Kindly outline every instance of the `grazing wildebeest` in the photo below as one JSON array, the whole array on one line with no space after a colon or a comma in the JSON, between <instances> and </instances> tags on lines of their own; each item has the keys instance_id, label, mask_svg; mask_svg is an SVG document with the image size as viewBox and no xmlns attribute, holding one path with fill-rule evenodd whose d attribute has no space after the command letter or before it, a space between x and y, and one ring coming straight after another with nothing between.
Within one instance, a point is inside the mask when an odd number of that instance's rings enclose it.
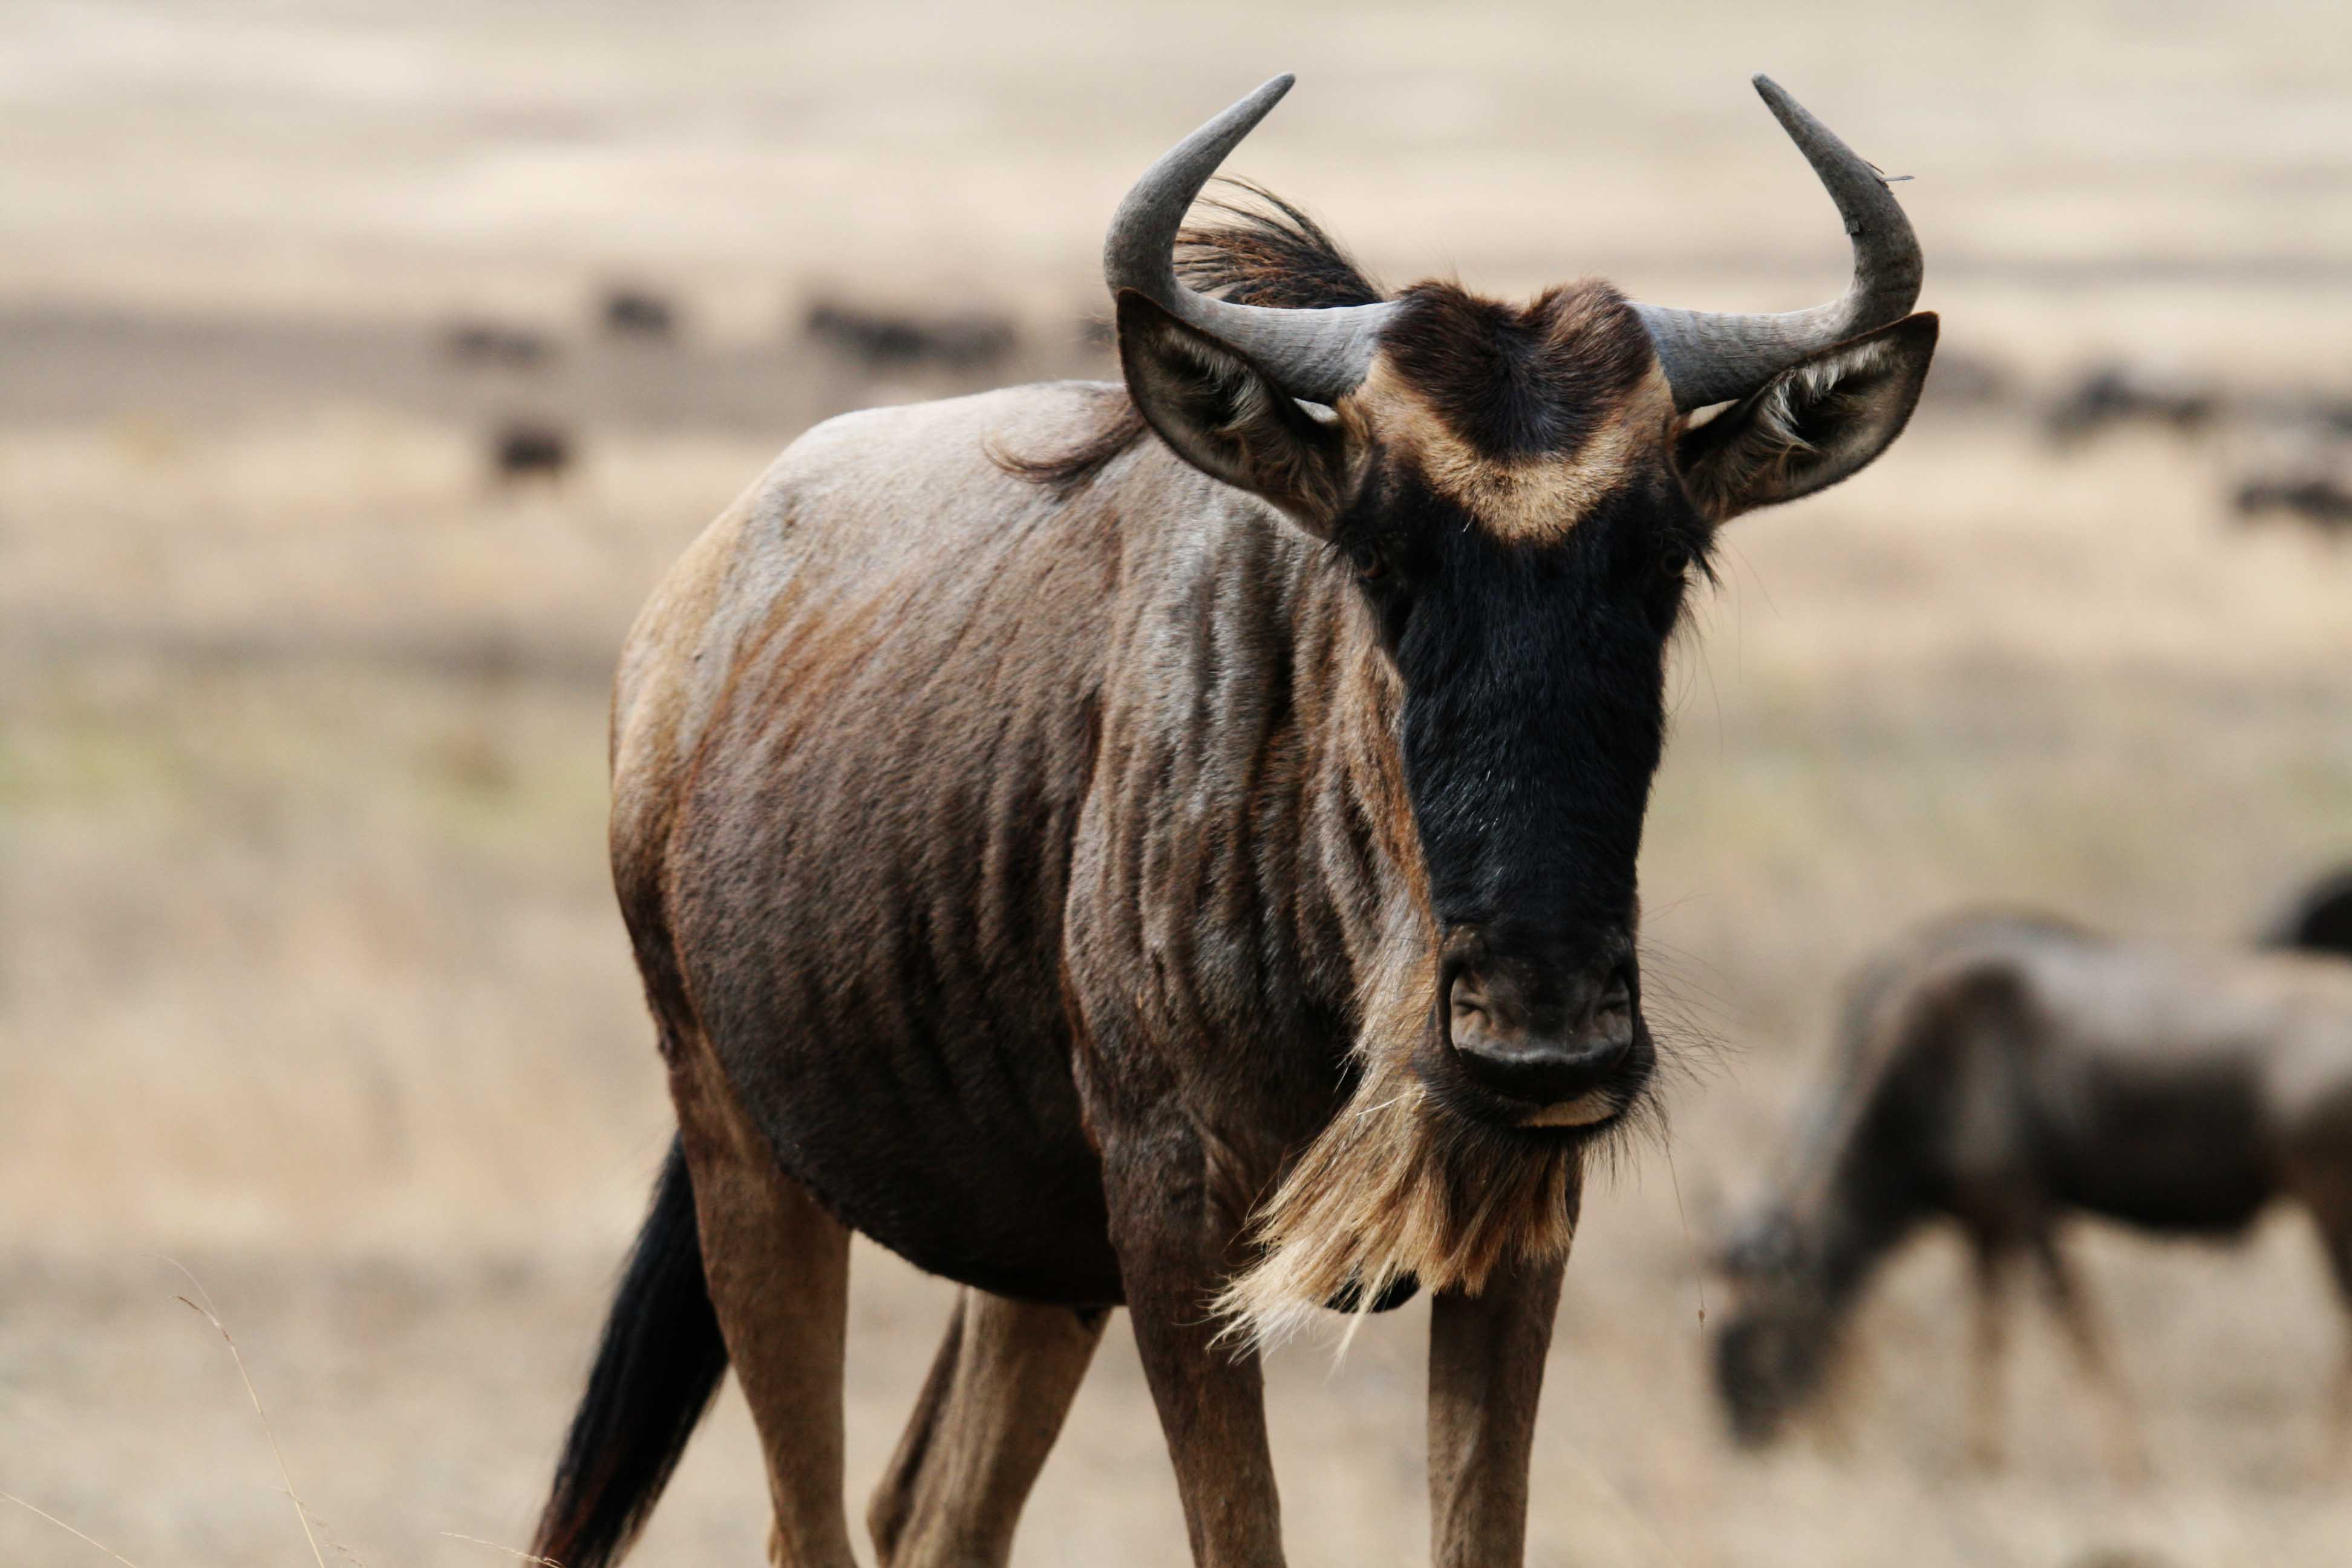
<instances>
[{"instance_id":1,"label":"grazing wildebeest","mask_svg":"<svg viewBox=\"0 0 2352 1568\"><path fill-rule=\"evenodd\" d=\"M646 289L632 287L617 287L607 290L603 301L602 318L605 331L614 336L666 341L674 333L677 324L677 310L668 300Z\"/></svg>"},{"instance_id":2,"label":"grazing wildebeest","mask_svg":"<svg viewBox=\"0 0 2352 1568\"><path fill-rule=\"evenodd\" d=\"M2336 868L2294 890L2261 931L2261 946L2276 949L2302 949L2352 957L2352 864Z\"/></svg>"},{"instance_id":3,"label":"grazing wildebeest","mask_svg":"<svg viewBox=\"0 0 2352 1568\"><path fill-rule=\"evenodd\" d=\"M1717 1384L1737 1438L1762 1444L1823 1391L1852 1313L1876 1264L1928 1221L1958 1225L1973 1256L1977 1311L1970 1444L1979 1464L1998 1460L2005 1286L2017 1261L2031 1261L2074 1353L2105 1397L2118 1468L2137 1471L2146 1462L2095 1311L2060 1247L2059 1226L2074 1215L2098 1215L2159 1235L2238 1237L2277 1197L2299 1202L2313 1217L2339 1288L2352 1307L2352 966L2329 954L2191 952L2105 938L2053 920L1984 914L1931 926L1864 971L1847 1001L1842 1045L1780 1189L1723 1248L1721 1263L1739 1289L1716 1345ZM2352 1358L2347 1359L2333 1413L2339 1428L2352 1410Z\"/></svg>"},{"instance_id":4,"label":"grazing wildebeest","mask_svg":"<svg viewBox=\"0 0 2352 1568\"><path fill-rule=\"evenodd\" d=\"M1634 304L1594 279L1509 305L1430 282L1385 299L1314 225L1280 205L1176 249L1186 210L1217 165L1288 88L1277 78L1154 164L1118 209L1105 247L1125 384L1055 384L844 416L806 434L688 553L633 630L616 684L611 853L679 1114L679 1134L610 1319L534 1547L573 1568L607 1563L640 1521L726 1365L736 1368L766 1450L777 1563L845 1566L841 1383L848 1237L856 1229L968 1289L867 1521L885 1563L997 1563L1112 1305L1127 1305L1176 1470L1193 1554L1202 1564L1278 1564L1282 1555L1254 1336L1329 1305L1364 1310L1432 1289L1430 1459L1436 1558L1450 1565L1520 1560L1534 1410L1588 1148L1639 1114L1656 1063L1635 963L1635 855L1664 735L1664 651L1719 523L1843 479L1892 442L1914 406L1936 340L1911 228L1878 174L1769 81L1757 86L1835 199L1853 244L1854 278L1839 300L1782 316L1725 316Z\"/></svg>"},{"instance_id":5,"label":"grazing wildebeest","mask_svg":"<svg viewBox=\"0 0 2352 1568\"><path fill-rule=\"evenodd\" d=\"M552 480L560 479L574 458L570 434L558 426L539 421L514 420L499 426L493 437L491 455L493 472L501 482L511 483L536 477Z\"/></svg>"},{"instance_id":6,"label":"grazing wildebeest","mask_svg":"<svg viewBox=\"0 0 2352 1568\"><path fill-rule=\"evenodd\" d=\"M519 369L535 368L551 357L553 346L545 334L533 330L479 321L460 322L449 328L444 339L446 350L451 357L464 363L498 364Z\"/></svg>"},{"instance_id":7,"label":"grazing wildebeest","mask_svg":"<svg viewBox=\"0 0 2352 1568\"><path fill-rule=\"evenodd\" d=\"M2231 506L2242 521L2251 523L2281 515L2302 521L2330 540L2352 531L2352 440L2316 426L2302 426L2290 434L2273 434L2258 456L2241 461L2231 491Z\"/></svg>"},{"instance_id":8,"label":"grazing wildebeest","mask_svg":"<svg viewBox=\"0 0 2352 1568\"><path fill-rule=\"evenodd\" d=\"M2133 423L2155 425L2182 435L2197 434L2209 427L2224 410L2225 401L2220 387L2206 378L2168 367L2113 363L2086 371L2044 414L2044 433L2062 445L2078 442L2112 427Z\"/></svg>"},{"instance_id":9,"label":"grazing wildebeest","mask_svg":"<svg viewBox=\"0 0 2352 1568\"><path fill-rule=\"evenodd\" d=\"M974 310L928 315L886 312L823 300L811 308L803 321L808 335L826 343L871 369L896 369L929 364L966 372L990 369L1009 357L1018 344L1015 324L1005 317Z\"/></svg>"}]
</instances>

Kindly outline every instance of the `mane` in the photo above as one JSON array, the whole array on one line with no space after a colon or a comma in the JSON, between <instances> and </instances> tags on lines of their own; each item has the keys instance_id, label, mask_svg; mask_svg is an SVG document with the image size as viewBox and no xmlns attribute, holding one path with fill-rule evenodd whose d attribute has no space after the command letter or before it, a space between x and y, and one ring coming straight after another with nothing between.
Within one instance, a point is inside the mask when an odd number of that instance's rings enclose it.
<instances>
[{"instance_id":1,"label":"mane","mask_svg":"<svg viewBox=\"0 0 2352 1568\"><path fill-rule=\"evenodd\" d=\"M1388 296L1318 224L1299 208L1254 182L1223 178L1215 183L1240 194L1242 201L1216 197L1202 205L1223 220L1213 226L1184 228L1177 237L1173 259L1178 279L1187 287L1239 304L1287 309L1323 309L1380 302Z\"/></svg>"},{"instance_id":2,"label":"mane","mask_svg":"<svg viewBox=\"0 0 2352 1568\"><path fill-rule=\"evenodd\" d=\"M1221 195L1202 204L1215 217L1207 226L1187 226L1177 236L1172 264L1182 286L1239 304L1288 309L1320 309L1380 302L1387 295L1314 219L1288 201L1249 181L1222 177L1215 184L1240 195L1238 201ZM1147 433L1149 426L1123 385L1105 394L1091 415L1093 426L1061 451L1036 453L991 449L991 458L1005 471L1064 496L1082 489Z\"/></svg>"}]
</instances>

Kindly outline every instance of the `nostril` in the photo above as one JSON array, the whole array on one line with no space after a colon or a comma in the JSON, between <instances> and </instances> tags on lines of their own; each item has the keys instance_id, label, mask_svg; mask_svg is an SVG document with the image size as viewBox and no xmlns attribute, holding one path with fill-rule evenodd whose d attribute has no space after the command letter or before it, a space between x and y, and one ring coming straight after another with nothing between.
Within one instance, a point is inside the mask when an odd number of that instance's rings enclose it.
<instances>
[{"instance_id":1,"label":"nostril","mask_svg":"<svg viewBox=\"0 0 2352 1568\"><path fill-rule=\"evenodd\" d=\"M1449 1013L1453 1037L1457 1042L1468 1036L1487 1032L1495 1027L1490 999L1474 973L1466 971L1455 974L1448 985Z\"/></svg>"}]
</instances>

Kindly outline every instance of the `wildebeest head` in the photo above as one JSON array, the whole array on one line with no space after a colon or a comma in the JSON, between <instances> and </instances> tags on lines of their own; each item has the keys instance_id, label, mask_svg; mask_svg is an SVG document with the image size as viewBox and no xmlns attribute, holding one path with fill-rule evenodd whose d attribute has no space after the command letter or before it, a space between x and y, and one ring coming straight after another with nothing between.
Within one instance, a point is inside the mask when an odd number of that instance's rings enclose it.
<instances>
[{"instance_id":1,"label":"wildebeest head","mask_svg":"<svg viewBox=\"0 0 2352 1568\"><path fill-rule=\"evenodd\" d=\"M1507 305L1438 282L1330 308L1276 308L1193 290L1179 279L1176 252L1182 216L1218 164L1289 87L1287 77L1272 81L1181 143L1148 173L1120 207L1105 248L1125 378L1139 414L1178 455L1213 477L1255 493L1330 547L1335 570L1351 571L1400 680L1399 742L1433 929L1433 1025L1414 1065L1441 1100L1482 1122L1587 1135L1634 1103L1654 1066L1635 955L1636 863L1649 791L1663 744L1664 649L1720 524L1741 511L1808 494L1858 471L1890 443L1912 412L1936 340L1936 318L1907 313L1919 288L1919 254L1909 226L1878 174L1767 79L1756 84L1834 196L1854 241L1855 279L1839 301L1783 316L1722 316L1640 305L1591 279Z\"/></svg>"},{"instance_id":2,"label":"wildebeest head","mask_svg":"<svg viewBox=\"0 0 2352 1568\"><path fill-rule=\"evenodd\" d=\"M1714 1376L1732 1436L1744 1446L1760 1447L1779 1436L1788 1420L1813 1401L1824 1387L1837 1340L1836 1305L1793 1217L1776 1209L1756 1216L1717 1251L1715 1269L1733 1286L1736 1300L1714 1342Z\"/></svg>"}]
</instances>

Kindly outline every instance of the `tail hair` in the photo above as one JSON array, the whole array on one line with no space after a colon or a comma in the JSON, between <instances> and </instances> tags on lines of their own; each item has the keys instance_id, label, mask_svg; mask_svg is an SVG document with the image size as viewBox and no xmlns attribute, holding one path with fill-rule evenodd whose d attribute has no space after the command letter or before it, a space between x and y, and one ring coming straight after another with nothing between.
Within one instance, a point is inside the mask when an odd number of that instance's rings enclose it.
<instances>
[{"instance_id":1,"label":"tail hair","mask_svg":"<svg viewBox=\"0 0 2352 1568\"><path fill-rule=\"evenodd\" d=\"M656 1188L652 1205L620 1280L583 1397L569 1430L531 1550L534 1555L571 1568L607 1568L623 1557L652 1510L726 1372L729 1358L704 1276L691 1184L681 1143L674 1138Z\"/></svg>"}]
</instances>

